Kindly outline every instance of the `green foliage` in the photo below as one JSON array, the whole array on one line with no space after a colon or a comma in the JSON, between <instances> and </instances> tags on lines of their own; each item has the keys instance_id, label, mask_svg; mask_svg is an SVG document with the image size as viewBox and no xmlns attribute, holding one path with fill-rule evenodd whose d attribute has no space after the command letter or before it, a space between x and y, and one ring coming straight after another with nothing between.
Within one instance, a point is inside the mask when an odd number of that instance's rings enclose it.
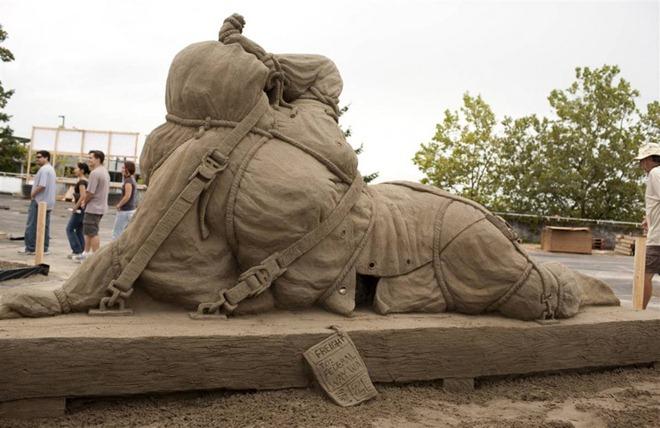
<instances>
[{"instance_id":1,"label":"green foliage","mask_svg":"<svg viewBox=\"0 0 660 428\"><path fill-rule=\"evenodd\" d=\"M553 90L548 99L557 116L544 137L545 156L548 164L553 165L546 177L546 183L553 185L557 191L547 207L550 211L576 217L593 218L639 219L640 185L641 170L631 163L643 138L638 126L639 118L634 99L640 95L625 79L615 80L620 71L618 67L606 65L599 69L576 68L576 81L566 90Z\"/></svg>"},{"instance_id":2,"label":"green foliage","mask_svg":"<svg viewBox=\"0 0 660 428\"><path fill-rule=\"evenodd\" d=\"M3 62L9 62L14 60L15 59L11 51L4 47L0 46L0 60ZM0 26L0 43L5 41L7 37L7 33L3 29L1 23Z\"/></svg>"},{"instance_id":3,"label":"green foliage","mask_svg":"<svg viewBox=\"0 0 660 428\"><path fill-rule=\"evenodd\" d=\"M641 129L646 141L658 144L660 144L660 101L655 101L647 105L647 112L642 116L641 123Z\"/></svg>"},{"instance_id":4,"label":"green foliage","mask_svg":"<svg viewBox=\"0 0 660 428\"><path fill-rule=\"evenodd\" d=\"M5 172L12 172L16 173L20 172L20 165L24 162L27 150L22 143L29 141L29 140L17 137L13 135L13 131L10 127L6 126L4 127L0 127L0 171Z\"/></svg>"},{"instance_id":5,"label":"green foliage","mask_svg":"<svg viewBox=\"0 0 660 428\"><path fill-rule=\"evenodd\" d=\"M363 177L363 181L368 184L369 183L371 182L379 176L379 172L376 172L368 174L364 176Z\"/></svg>"},{"instance_id":6,"label":"green foliage","mask_svg":"<svg viewBox=\"0 0 660 428\"><path fill-rule=\"evenodd\" d=\"M535 115L514 119L507 117L502 121L503 131L499 141L495 171L497 182L496 196L492 202L491 208L500 211L510 211L524 213L544 213L545 201L552 198L554 194L553 189L547 188L544 184L548 183L547 174L548 165L542 161L544 154L543 138L547 133L549 122L546 118L540 119Z\"/></svg>"},{"instance_id":7,"label":"green foliage","mask_svg":"<svg viewBox=\"0 0 660 428\"><path fill-rule=\"evenodd\" d=\"M375 172L363 176L363 181L368 184L379 176L379 172ZM345 136L344 137L348 140L351 136L351 127L343 128L340 124L340 128ZM340 117L349 110L350 105L346 105L341 107L339 111L339 117ZM363 153L364 146L362 142L359 147L354 150L357 156Z\"/></svg>"},{"instance_id":8,"label":"green foliage","mask_svg":"<svg viewBox=\"0 0 660 428\"><path fill-rule=\"evenodd\" d=\"M13 131L7 124L0 128L0 171L9 172L19 172L21 163L25 156L26 150L23 144L26 140L14 136ZM13 90L6 90L0 81L0 123L6 124L12 118L3 111L14 92ZM14 60L13 54L7 49L0 46L0 60L3 62L9 62ZM4 42L7 38L7 34L0 24L0 43Z\"/></svg>"},{"instance_id":9,"label":"green foliage","mask_svg":"<svg viewBox=\"0 0 660 428\"><path fill-rule=\"evenodd\" d=\"M657 101L648 105L646 113L639 112L634 99L640 95L627 81L619 77L619 67L606 65L600 68L577 68L574 82L566 89L552 91L548 98L553 114L551 118L533 115L517 118L505 117L495 131L497 121L488 104L479 97L464 96L460 113L447 111L442 123L436 125L436 134L430 143L421 145L413 160L426 177L423 181L451 190L482 203L495 210L558 216L639 221L642 213L643 187L641 182L642 172L633 162L638 146L649 141L660 142L660 105Z\"/></svg>"},{"instance_id":10,"label":"green foliage","mask_svg":"<svg viewBox=\"0 0 660 428\"><path fill-rule=\"evenodd\" d=\"M344 136L347 140L352 135L350 126L347 128L343 128L340 124L340 129L341 129ZM345 105L339 109L339 113L338 116L340 117L347 112L350 106L351 105ZM356 154L360 154L356 149ZM361 150L362 149L362 145L361 144L360 149Z\"/></svg>"},{"instance_id":11,"label":"green foliage","mask_svg":"<svg viewBox=\"0 0 660 428\"><path fill-rule=\"evenodd\" d=\"M421 182L444 188L484 204L491 202L495 188L495 160L498 139L494 134L495 116L491 108L480 96L473 97L467 92L463 97L464 106L458 111L452 112L446 109L442 123L436 125L436 132L431 142L421 145L421 149L415 154L413 161L426 176Z\"/></svg>"}]
</instances>

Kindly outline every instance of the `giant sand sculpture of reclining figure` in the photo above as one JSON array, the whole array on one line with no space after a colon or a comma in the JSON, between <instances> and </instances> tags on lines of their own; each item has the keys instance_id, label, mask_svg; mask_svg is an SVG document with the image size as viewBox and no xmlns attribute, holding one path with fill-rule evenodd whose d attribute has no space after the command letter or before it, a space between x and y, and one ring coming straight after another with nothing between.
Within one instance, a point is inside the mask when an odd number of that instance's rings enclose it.
<instances>
[{"instance_id":1,"label":"giant sand sculpture of reclining figure","mask_svg":"<svg viewBox=\"0 0 660 428\"><path fill-rule=\"evenodd\" d=\"M524 320L571 317L585 304L618 304L618 300L606 284L572 271L559 264L540 265L529 258L506 223L476 203L429 186L406 182L365 185L357 169L357 157L337 125L338 101L343 82L332 61L318 55L271 55L242 34L244 19L237 14L225 19L218 41L199 42L182 50L173 60L166 83L167 120L149 135L140 160L142 173L148 179L148 189L126 233L88 259L58 290L19 290L0 297L0 318L44 316L98 308L101 312L123 310L136 286L158 300L170 302L201 315L255 313L276 307L288 309L320 305L338 314L351 314L358 299L369 298L378 313L454 311L469 314L493 312Z\"/></svg>"}]
</instances>

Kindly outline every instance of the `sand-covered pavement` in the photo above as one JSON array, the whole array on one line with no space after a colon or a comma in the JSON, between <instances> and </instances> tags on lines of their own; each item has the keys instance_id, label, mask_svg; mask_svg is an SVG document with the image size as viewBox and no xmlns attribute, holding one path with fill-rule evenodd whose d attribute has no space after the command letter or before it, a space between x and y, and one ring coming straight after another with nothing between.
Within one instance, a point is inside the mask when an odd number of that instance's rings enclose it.
<instances>
[{"instance_id":1,"label":"sand-covered pavement","mask_svg":"<svg viewBox=\"0 0 660 428\"><path fill-rule=\"evenodd\" d=\"M530 427L556 428L581 427L660 427L660 370L652 368L627 368L587 374L569 374L536 376L517 379L492 379L479 381L475 391L467 394L445 393L440 382L402 385L377 385L380 395L373 400L356 407L344 408L336 406L315 389L295 389L261 392L207 392L113 398L70 400L68 415L57 419L33 421L5 420L1 425L7 427L78 427L82 426L135 427L180 427L185 426L264 427L503 427L525 428Z\"/></svg>"}]
</instances>

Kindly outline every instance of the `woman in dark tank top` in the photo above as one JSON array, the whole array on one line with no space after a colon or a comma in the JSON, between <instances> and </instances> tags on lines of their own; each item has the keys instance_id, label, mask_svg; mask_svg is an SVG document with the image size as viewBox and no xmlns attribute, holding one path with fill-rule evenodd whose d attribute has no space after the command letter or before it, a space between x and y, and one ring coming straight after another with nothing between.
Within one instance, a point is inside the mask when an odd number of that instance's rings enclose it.
<instances>
[{"instance_id":1,"label":"woman in dark tank top","mask_svg":"<svg viewBox=\"0 0 660 428\"><path fill-rule=\"evenodd\" d=\"M122 170L123 181L122 184L122 197L116 206L117 212L113 229L113 234L112 239L114 240L118 238L128 225L134 213L137 206L137 184L134 176L136 169L135 163L131 161L125 161Z\"/></svg>"},{"instance_id":2,"label":"woman in dark tank top","mask_svg":"<svg viewBox=\"0 0 660 428\"><path fill-rule=\"evenodd\" d=\"M84 211L81 207L81 203L84 198L87 186L87 177L90 171L88 165L83 162L79 162L74 169L74 174L78 179L74 187L74 205L72 209L72 214L66 228L67 237L72 251L67 257L71 259L74 255L78 255L82 253L84 249L83 218Z\"/></svg>"}]
</instances>

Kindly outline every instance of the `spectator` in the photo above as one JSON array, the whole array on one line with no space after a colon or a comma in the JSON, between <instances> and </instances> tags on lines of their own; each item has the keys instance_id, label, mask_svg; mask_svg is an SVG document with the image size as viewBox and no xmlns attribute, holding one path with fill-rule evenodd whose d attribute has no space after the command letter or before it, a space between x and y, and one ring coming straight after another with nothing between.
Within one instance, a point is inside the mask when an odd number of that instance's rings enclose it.
<instances>
[{"instance_id":1,"label":"spectator","mask_svg":"<svg viewBox=\"0 0 660 428\"><path fill-rule=\"evenodd\" d=\"M93 150L89 152L88 164L91 170L86 191L85 196L82 200L81 206L85 211L83 218L83 230L85 242L84 252L73 259L77 261L81 262L89 255L97 251L100 247L99 226L102 217L107 212L108 206L107 202L108 198L110 179L108 171L103 165L105 157L104 152L97 150Z\"/></svg>"},{"instance_id":2,"label":"spectator","mask_svg":"<svg viewBox=\"0 0 660 428\"><path fill-rule=\"evenodd\" d=\"M31 194L31 201L28 210L28 214L25 232L24 236L25 248L18 251L21 254L34 255L36 248L36 237L38 204L40 202L46 202L47 206L45 230L44 249L44 254L49 254L49 242L50 214L55 205L56 183L56 176L55 171L50 162L50 153L44 150L36 151L36 162L40 167L34 179Z\"/></svg>"},{"instance_id":3,"label":"spectator","mask_svg":"<svg viewBox=\"0 0 660 428\"><path fill-rule=\"evenodd\" d=\"M642 146L639 150L638 155L635 159L639 162L639 166L643 169L646 174L645 205L645 215L642 225L647 232L644 286L642 301L642 306L645 310L652 296L652 279L655 274L660 272L660 167L660 144L649 143Z\"/></svg>"},{"instance_id":4,"label":"spectator","mask_svg":"<svg viewBox=\"0 0 660 428\"><path fill-rule=\"evenodd\" d=\"M85 197L87 184L87 176L90 172L88 164L82 162L78 162L74 170L74 174L78 180L74 187L74 205L72 209L72 214L67 225L66 231L72 253L67 257L71 259L83 253L85 244L83 230L83 221L84 211L81 205Z\"/></svg>"},{"instance_id":5,"label":"spectator","mask_svg":"<svg viewBox=\"0 0 660 428\"><path fill-rule=\"evenodd\" d=\"M135 163L131 161L125 161L122 170L123 181L122 184L122 197L115 207L118 209L114 225L112 239L114 240L118 238L128 225L136 209L137 184L134 176L136 168Z\"/></svg>"}]
</instances>

